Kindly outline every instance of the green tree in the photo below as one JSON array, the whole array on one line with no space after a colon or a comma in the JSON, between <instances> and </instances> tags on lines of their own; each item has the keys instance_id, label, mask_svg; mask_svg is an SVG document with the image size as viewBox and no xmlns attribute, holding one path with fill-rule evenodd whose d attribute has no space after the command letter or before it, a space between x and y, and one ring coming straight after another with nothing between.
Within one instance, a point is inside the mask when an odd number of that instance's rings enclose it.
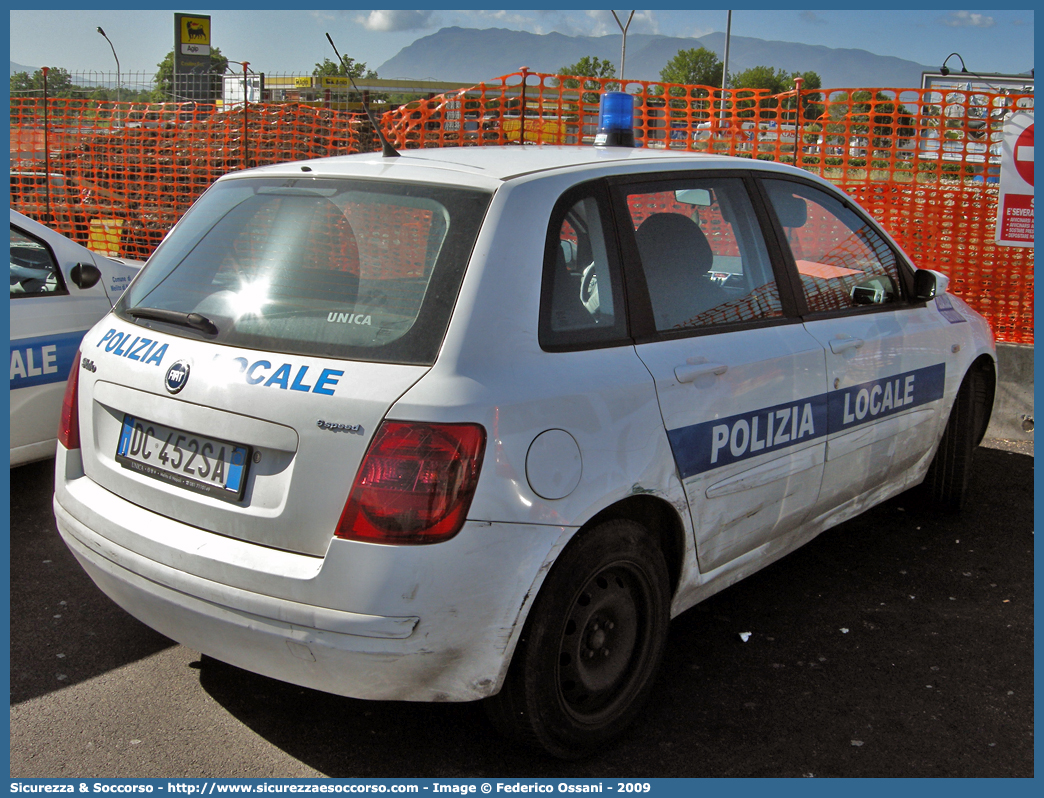
<instances>
[{"instance_id":1,"label":"green tree","mask_svg":"<svg viewBox=\"0 0 1044 798\"><path fill-rule=\"evenodd\" d=\"M780 94L793 88L793 82L791 74L782 69L775 69L765 66L754 66L735 75L730 75L728 84L730 88L735 89L743 88L768 90L772 94Z\"/></svg>"},{"instance_id":2,"label":"green tree","mask_svg":"<svg viewBox=\"0 0 1044 798\"><path fill-rule=\"evenodd\" d=\"M325 57L321 64L316 62L312 75L319 77L334 77L338 76L356 78L378 78L377 70L367 69L366 63L357 61L350 57L345 57L343 62L339 64Z\"/></svg>"},{"instance_id":3,"label":"green tree","mask_svg":"<svg viewBox=\"0 0 1044 798\"><path fill-rule=\"evenodd\" d=\"M660 72L660 79L666 83L681 84L667 87L665 102L670 128L686 127L693 123L699 124L709 118L707 114L712 107L713 97L720 96L720 91L714 92L709 88L721 86L724 66L712 50L701 48L679 50ZM648 98L645 103L654 109L665 92L663 86L650 86L647 91Z\"/></svg>"},{"instance_id":4,"label":"green tree","mask_svg":"<svg viewBox=\"0 0 1044 798\"><path fill-rule=\"evenodd\" d=\"M163 101L175 99L174 74L174 53L172 49L158 65L158 69L155 74L153 96L155 101ZM211 46L209 69L207 73L217 78L211 81L211 90L215 95L220 94L220 76L226 72L228 64L228 59L222 55L219 48Z\"/></svg>"},{"instance_id":5,"label":"green tree","mask_svg":"<svg viewBox=\"0 0 1044 798\"><path fill-rule=\"evenodd\" d=\"M592 56L584 56L574 64L564 66L559 69L557 74L566 78L563 82L564 87L568 89L576 89L581 88L581 82L566 76L573 76L595 78L610 78L615 77L615 67L611 61ZM582 81L582 88L587 90L582 96L582 101L586 104L598 104L600 97L600 93L603 87L599 80ZM615 84L605 84L605 90L612 91L618 90L619 86Z\"/></svg>"},{"instance_id":6,"label":"green tree","mask_svg":"<svg viewBox=\"0 0 1044 798\"><path fill-rule=\"evenodd\" d=\"M857 91L852 94L853 105L851 111L851 119L860 122L870 122L869 131L873 137L873 146L884 147L893 147L893 137L902 140L912 138L916 132L916 121L912 113L903 104L896 104L892 98L881 92L874 94L872 103L870 91ZM858 132L866 132L868 128L860 124ZM858 126L853 126L851 130L856 131Z\"/></svg>"},{"instance_id":7,"label":"green tree","mask_svg":"<svg viewBox=\"0 0 1044 798\"><path fill-rule=\"evenodd\" d=\"M368 69L365 62L361 62L346 56L340 64L325 57L322 63L316 63L312 73L313 77L350 77L354 80L364 78L376 79L379 77L376 70ZM367 93L369 103L385 103L389 102L390 95L382 92Z\"/></svg>"},{"instance_id":8,"label":"green tree","mask_svg":"<svg viewBox=\"0 0 1044 798\"><path fill-rule=\"evenodd\" d=\"M774 69L764 66L756 66L729 77L729 87L734 88L745 88L766 89L775 94L781 94L795 89L797 77L803 79L802 90L807 91L822 88L821 77L815 71L795 72L788 72L781 68Z\"/></svg>"},{"instance_id":9,"label":"green tree","mask_svg":"<svg viewBox=\"0 0 1044 798\"><path fill-rule=\"evenodd\" d=\"M750 68L729 77L728 85L733 91L745 89L767 91L769 95L756 99L748 95L740 95L735 104L739 118L750 118L757 116L766 119L775 119L778 115L779 101L776 96L784 92L793 87L790 74L782 69L759 65Z\"/></svg>"},{"instance_id":10,"label":"green tree","mask_svg":"<svg viewBox=\"0 0 1044 798\"><path fill-rule=\"evenodd\" d=\"M802 115L805 120L818 120L824 114L823 95L817 92L809 93L813 90L822 88L822 82L819 74L811 70L801 73L793 72L787 85L787 90L791 90L796 87L795 78L802 77ZM793 101L788 100L783 103L788 108L793 107Z\"/></svg>"},{"instance_id":11,"label":"green tree","mask_svg":"<svg viewBox=\"0 0 1044 798\"><path fill-rule=\"evenodd\" d=\"M26 72L18 72L10 77L10 93L12 97L27 96L42 96L44 83L42 70L38 69L31 76ZM83 92L82 88L73 83L70 75L64 68L49 68L47 80L48 97L73 97L78 96Z\"/></svg>"},{"instance_id":12,"label":"green tree","mask_svg":"<svg viewBox=\"0 0 1044 798\"><path fill-rule=\"evenodd\" d=\"M679 50L660 72L660 79L666 83L720 87L722 83L723 69L723 64L712 51L700 46L700 48Z\"/></svg>"},{"instance_id":13,"label":"green tree","mask_svg":"<svg viewBox=\"0 0 1044 798\"><path fill-rule=\"evenodd\" d=\"M815 72L810 70L802 73L795 72L791 74L789 82L789 88L794 88L794 79L799 77L803 79L802 90L805 91L822 88L822 82L820 76Z\"/></svg>"},{"instance_id":14,"label":"green tree","mask_svg":"<svg viewBox=\"0 0 1044 798\"><path fill-rule=\"evenodd\" d=\"M10 96L14 98L33 95L38 91L34 84L32 77L26 71L14 73L10 78ZM42 79L41 81L41 90L42 88ZM41 74L38 70L37 74Z\"/></svg>"},{"instance_id":15,"label":"green tree","mask_svg":"<svg viewBox=\"0 0 1044 798\"><path fill-rule=\"evenodd\" d=\"M562 66L556 74L564 76L576 76L600 78L610 78L615 77L616 72L614 64L607 59L601 59L595 56L584 56L575 64Z\"/></svg>"},{"instance_id":16,"label":"green tree","mask_svg":"<svg viewBox=\"0 0 1044 798\"><path fill-rule=\"evenodd\" d=\"M909 146L909 140L915 136L917 120L914 113L883 92L872 93L865 90L853 91L849 96L840 98L828 104L829 121L826 126L827 132L842 137L860 136L869 138L871 147L885 149L893 147L903 148Z\"/></svg>"},{"instance_id":17,"label":"green tree","mask_svg":"<svg viewBox=\"0 0 1044 798\"><path fill-rule=\"evenodd\" d=\"M795 91L797 78L802 78L802 117L807 120L817 119L823 112L822 97L819 93L808 94L809 89L817 89L821 87L821 79L815 71L797 72L788 72L780 67L775 69L765 66L756 66L729 77L729 86L733 89L756 89L767 90L773 97L764 97L757 104L764 117L774 117L781 101L775 96ZM741 116L753 116L751 110L755 105L755 100L739 100L736 108L747 110ZM796 106L796 98L792 97L783 97L782 103L783 110L794 110Z\"/></svg>"}]
</instances>

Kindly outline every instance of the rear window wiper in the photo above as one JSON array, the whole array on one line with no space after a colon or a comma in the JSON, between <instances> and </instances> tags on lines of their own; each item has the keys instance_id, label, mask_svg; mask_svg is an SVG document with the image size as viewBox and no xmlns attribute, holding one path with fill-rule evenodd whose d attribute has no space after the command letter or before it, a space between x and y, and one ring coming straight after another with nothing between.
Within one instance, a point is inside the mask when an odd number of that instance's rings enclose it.
<instances>
[{"instance_id":1,"label":"rear window wiper","mask_svg":"<svg viewBox=\"0 0 1044 798\"><path fill-rule=\"evenodd\" d=\"M209 335L217 334L218 328L210 319L200 314L165 309L145 307L137 307L127 310L128 314L135 318L151 319L197 329Z\"/></svg>"}]
</instances>

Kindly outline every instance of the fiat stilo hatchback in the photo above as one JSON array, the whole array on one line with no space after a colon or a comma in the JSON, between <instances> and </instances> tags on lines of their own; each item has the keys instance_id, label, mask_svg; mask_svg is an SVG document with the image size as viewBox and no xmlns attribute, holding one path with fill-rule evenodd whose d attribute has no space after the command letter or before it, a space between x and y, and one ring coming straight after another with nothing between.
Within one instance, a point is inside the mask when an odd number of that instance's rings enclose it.
<instances>
[{"instance_id":1,"label":"fiat stilo hatchback","mask_svg":"<svg viewBox=\"0 0 1044 798\"><path fill-rule=\"evenodd\" d=\"M604 744L632 721L651 692L670 618L867 508L918 485L925 501L955 509L964 499L972 454L989 420L995 381L995 350L988 324L947 289L944 274L916 269L891 238L843 193L805 172L768 162L641 149L518 146L365 154L259 168L221 177L176 225L110 314L86 335L66 389L54 504L61 536L100 588L136 618L194 650L262 675L344 696L383 700L487 702L490 717L509 735L568 758Z\"/></svg>"}]
</instances>

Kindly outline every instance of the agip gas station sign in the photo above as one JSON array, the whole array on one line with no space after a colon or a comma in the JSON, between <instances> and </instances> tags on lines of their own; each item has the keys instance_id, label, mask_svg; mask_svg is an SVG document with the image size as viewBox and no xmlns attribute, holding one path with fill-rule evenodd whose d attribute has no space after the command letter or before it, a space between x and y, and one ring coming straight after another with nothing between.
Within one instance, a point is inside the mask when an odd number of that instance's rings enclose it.
<instances>
[{"instance_id":1,"label":"agip gas station sign","mask_svg":"<svg viewBox=\"0 0 1044 798\"><path fill-rule=\"evenodd\" d=\"M177 101L208 101L213 99L215 87L210 75L211 67L211 16L176 13L174 17L174 88ZM216 84L220 87L220 75Z\"/></svg>"}]
</instances>

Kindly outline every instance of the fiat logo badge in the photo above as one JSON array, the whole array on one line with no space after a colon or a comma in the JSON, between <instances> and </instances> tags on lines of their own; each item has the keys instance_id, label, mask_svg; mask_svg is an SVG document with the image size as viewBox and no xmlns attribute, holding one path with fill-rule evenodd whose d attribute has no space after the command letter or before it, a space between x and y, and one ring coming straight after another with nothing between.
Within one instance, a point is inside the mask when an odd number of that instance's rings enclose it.
<instances>
[{"instance_id":1,"label":"fiat logo badge","mask_svg":"<svg viewBox=\"0 0 1044 798\"><path fill-rule=\"evenodd\" d=\"M172 364L167 371L164 380L165 386L168 392L172 394L176 394L181 391L187 382L190 371L190 367L187 361L180 360Z\"/></svg>"}]
</instances>

